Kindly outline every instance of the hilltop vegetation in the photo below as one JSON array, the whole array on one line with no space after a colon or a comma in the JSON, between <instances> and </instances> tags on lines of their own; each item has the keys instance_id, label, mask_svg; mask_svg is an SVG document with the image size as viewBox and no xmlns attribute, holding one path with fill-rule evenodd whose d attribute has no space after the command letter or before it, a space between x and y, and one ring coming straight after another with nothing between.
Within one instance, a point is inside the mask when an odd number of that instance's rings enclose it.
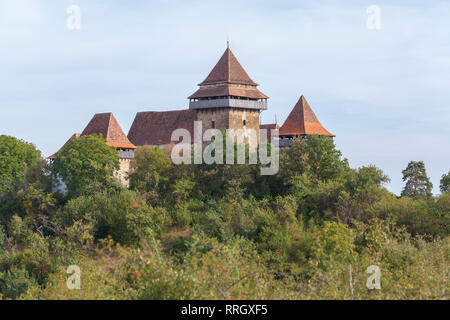
<instances>
[{"instance_id":1,"label":"hilltop vegetation","mask_svg":"<svg viewBox=\"0 0 450 320\"><path fill-rule=\"evenodd\" d=\"M280 172L273 176L260 176L259 165L173 165L167 154L158 148L146 147L138 148L128 189L121 187L112 176L118 165L116 152L99 136L81 137L56 154L53 164L43 160L34 146L11 137L0 136L0 296L4 299L350 299L448 299L450 209L449 174L442 176L439 196L433 196L423 162L411 162L404 171L405 188L400 198L383 188L389 179L378 167L367 166L352 170L331 139L312 135L306 141L296 140L290 149L280 154ZM381 269L381 290L368 290L366 268L375 264ZM69 290L66 284L70 264L81 268L81 290ZM61 194L53 184L61 178L66 182L69 192Z\"/></svg>"}]
</instances>

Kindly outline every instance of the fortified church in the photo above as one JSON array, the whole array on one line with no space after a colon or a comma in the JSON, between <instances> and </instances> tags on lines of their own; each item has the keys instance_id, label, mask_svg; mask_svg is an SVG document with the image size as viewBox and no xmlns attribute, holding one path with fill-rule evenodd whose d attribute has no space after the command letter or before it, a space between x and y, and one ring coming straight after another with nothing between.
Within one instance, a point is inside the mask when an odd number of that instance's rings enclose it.
<instances>
[{"instance_id":1,"label":"fortified church","mask_svg":"<svg viewBox=\"0 0 450 320\"><path fill-rule=\"evenodd\" d=\"M95 114L81 134L76 133L69 139L63 147L73 139L84 135L97 134L103 135L108 145L117 148L120 159L121 167L117 174L119 179L126 184L126 176L129 171L131 161L134 157L134 152L137 146L151 145L163 148L171 144L171 133L177 129L187 129L193 137L194 121L202 121L203 131L213 128L220 129L244 129L254 129L259 137L260 129L267 129L268 134L274 129L279 129L279 147L289 146L294 137L304 137L308 135L321 135L335 137L322 126L303 95L299 99L281 127L277 124L260 124L260 113L267 109L268 96L263 93L258 89L259 85L252 80L229 48L228 46L222 56L205 80L198 84L199 88L189 98L189 109L159 112L152 111L138 112L127 136L123 131L113 114L109 113ZM270 135L267 141L272 141Z\"/></svg>"}]
</instances>

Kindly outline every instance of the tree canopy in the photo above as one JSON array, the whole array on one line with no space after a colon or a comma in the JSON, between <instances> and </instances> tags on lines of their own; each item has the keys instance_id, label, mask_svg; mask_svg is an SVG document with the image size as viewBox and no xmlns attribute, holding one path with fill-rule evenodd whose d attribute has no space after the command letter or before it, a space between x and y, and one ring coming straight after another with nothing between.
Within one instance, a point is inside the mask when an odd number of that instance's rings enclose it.
<instances>
[{"instance_id":1,"label":"tree canopy","mask_svg":"<svg viewBox=\"0 0 450 320\"><path fill-rule=\"evenodd\" d=\"M440 190L442 193L446 192L450 192L450 170L448 173L443 175L440 181Z\"/></svg>"},{"instance_id":2,"label":"tree canopy","mask_svg":"<svg viewBox=\"0 0 450 320\"><path fill-rule=\"evenodd\" d=\"M130 188L146 193L148 199L157 199L159 194L167 192L171 172L172 164L169 158L164 153L162 149L158 147L146 146L136 148L135 156L135 160L132 164L131 171L129 175L130 184Z\"/></svg>"},{"instance_id":3,"label":"tree canopy","mask_svg":"<svg viewBox=\"0 0 450 320\"><path fill-rule=\"evenodd\" d=\"M282 163L286 177L298 176L304 174L308 174L314 181L325 181L340 178L348 172L349 168L347 159L342 158L342 153L336 147L332 138L324 136L311 135L306 138L300 138L294 139L291 146L283 156Z\"/></svg>"},{"instance_id":4,"label":"tree canopy","mask_svg":"<svg viewBox=\"0 0 450 320\"><path fill-rule=\"evenodd\" d=\"M347 161L330 138L312 136L294 141L292 147L281 150L279 172L274 175L260 175L259 164L228 164L174 165L166 152L154 147L138 147L130 175L130 189L114 182L113 175L119 164L117 150L108 146L102 136L86 136L74 139L55 156L54 162L43 161L27 162L26 168L17 171L21 181L0 200L0 299L325 299L446 299L448 291L443 274L450 253L450 192L444 192L429 199L425 199L430 189L423 164L411 163L403 173L412 196L398 197L383 187L390 179L382 170L372 165L350 168ZM382 290L367 290L367 266L378 265L382 271ZM82 290L67 290L67 268L76 264L82 271ZM51 173L67 182L69 193L63 196L52 188ZM448 175L444 175L441 185L446 185ZM352 277L353 291L349 289L349 277Z\"/></svg>"},{"instance_id":5,"label":"tree canopy","mask_svg":"<svg viewBox=\"0 0 450 320\"><path fill-rule=\"evenodd\" d=\"M403 177L403 181L406 182L403 190L401 194L402 198L406 196L415 199L429 199L432 195L432 190L433 186L426 172L425 166L423 161L410 161L406 169L402 171Z\"/></svg>"},{"instance_id":6,"label":"tree canopy","mask_svg":"<svg viewBox=\"0 0 450 320\"><path fill-rule=\"evenodd\" d=\"M36 149L36 148L33 144L25 142L16 138L4 135L0 135L0 193L9 190L22 182L25 171L25 169L35 163L40 159L41 155L40 151Z\"/></svg>"},{"instance_id":7,"label":"tree canopy","mask_svg":"<svg viewBox=\"0 0 450 320\"><path fill-rule=\"evenodd\" d=\"M53 170L55 177L60 177L67 187L69 195L73 196L82 194L91 183L99 183L103 185L108 185L112 183L115 170L119 169L120 164L117 150L113 147L107 145L105 139L100 135L88 135L72 139L72 141L61 150L56 153L53 164Z\"/></svg>"}]
</instances>

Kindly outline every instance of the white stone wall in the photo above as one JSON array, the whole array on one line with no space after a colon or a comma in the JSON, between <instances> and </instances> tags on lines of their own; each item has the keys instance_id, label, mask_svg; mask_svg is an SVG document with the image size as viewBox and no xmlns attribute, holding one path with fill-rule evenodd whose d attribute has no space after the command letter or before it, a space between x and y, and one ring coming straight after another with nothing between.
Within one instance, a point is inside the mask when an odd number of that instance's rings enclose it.
<instances>
[{"instance_id":1,"label":"white stone wall","mask_svg":"<svg viewBox=\"0 0 450 320\"><path fill-rule=\"evenodd\" d=\"M114 173L115 176L120 182L123 186L128 188L129 186L128 174L129 174L131 166L131 159L120 159L120 169Z\"/></svg>"}]
</instances>

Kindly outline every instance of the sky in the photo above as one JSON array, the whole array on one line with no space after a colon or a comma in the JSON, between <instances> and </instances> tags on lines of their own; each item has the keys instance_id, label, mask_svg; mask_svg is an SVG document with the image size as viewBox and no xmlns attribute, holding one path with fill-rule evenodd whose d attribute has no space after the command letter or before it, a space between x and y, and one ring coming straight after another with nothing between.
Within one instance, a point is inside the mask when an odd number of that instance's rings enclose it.
<instances>
[{"instance_id":1,"label":"sky","mask_svg":"<svg viewBox=\"0 0 450 320\"><path fill-rule=\"evenodd\" d=\"M304 95L325 128L336 135L335 143L354 168L372 164L382 169L391 179L387 189L399 195L403 186L401 172L411 160L422 160L434 185L434 193L439 193L439 180L450 168L450 1L330 1L258 1L254 0L202 1L178 1L58 0L0 0L0 134L6 134L34 143L47 157L58 150L73 133L81 132L95 113L113 112L126 134L137 112L188 109L187 97L195 91L221 56L229 39L231 49L253 80L260 84L259 89L270 97L267 111L262 112L262 123L283 123L300 96ZM73 13L67 13L71 4L80 8L80 29L73 29ZM376 6L377 14L369 6Z\"/></svg>"}]
</instances>

